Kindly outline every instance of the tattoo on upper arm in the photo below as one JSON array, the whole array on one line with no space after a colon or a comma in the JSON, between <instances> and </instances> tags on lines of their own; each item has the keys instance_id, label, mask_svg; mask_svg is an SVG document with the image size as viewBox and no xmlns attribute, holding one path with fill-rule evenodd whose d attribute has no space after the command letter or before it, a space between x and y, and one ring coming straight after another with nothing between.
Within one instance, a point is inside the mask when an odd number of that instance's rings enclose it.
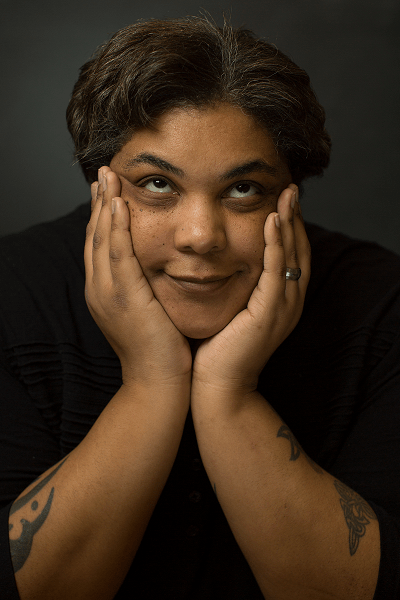
<instances>
[{"instance_id":1,"label":"tattoo on upper arm","mask_svg":"<svg viewBox=\"0 0 400 600\"><path fill-rule=\"evenodd\" d=\"M9 538L11 555L15 574L24 565L30 553L34 536L44 523L50 511L54 495L55 488L52 487L45 504L39 515L33 521L29 521L23 518L20 521L22 528L21 535L16 539ZM65 458L60 464L26 494L15 501L10 510L10 516L25 506L32 501L30 509L35 512L38 508L39 504L35 497L50 481L68 458ZM9 523L9 532L13 530L14 525Z\"/></svg>"},{"instance_id":2,"label":"tattoo on upper arm","mask_svg":"<svg viewBox=\"0 0 400 600\"><path fill-rule=\"evenodd\" d=\"M324 473L323 469L316 464L304 451L301 447L299 443L287 425L283 424L278 431L277 437L281 437L285 438L290 442L291 446L291 455L289 459L291 461L295 461L303 454L309 463L312 468L319 474L323 474Z\"/></svg>"},{"instance_id":3,"label":"tattoo on upper arm","mask_svg":"<svg viewBox=\"0 0 400 600\"><path fill-rule=\"evenodd\" d=\"M340 496L340 502L344 515L347 526L349 530L349 548L351 557L355 554L359 546L360 538L364 536L366 532L366 526L371 522L369 521L378 519L372 509L364 499L355 492L340 481L335 480L334 484Z\"/></svg>"}]
</instances>

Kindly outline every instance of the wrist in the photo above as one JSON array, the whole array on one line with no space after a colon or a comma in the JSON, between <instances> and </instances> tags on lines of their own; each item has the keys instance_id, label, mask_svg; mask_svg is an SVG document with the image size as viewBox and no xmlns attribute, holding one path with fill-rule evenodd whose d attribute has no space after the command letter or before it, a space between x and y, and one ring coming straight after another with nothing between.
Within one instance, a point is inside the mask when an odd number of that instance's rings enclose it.
<instances>
[{"instance_id":1,"label":"wrist","mask_svg":"<svg viewBox=\"0 0 400 600\"><path fill-rule=\"evenodd\" d=\"M173 377L169 378L155 377L133 377L132 374L123 374L121 390L124 396L131 398L143 397L153 401L156 405L161 402L176 403L186 403L189 405L190 400L191 380L190 376Z\"/></svg>"},{"instance_id":2,"label":"wrist","mask_svg":"<svg viewBox=\"0 0 400 600\"><path fill-rule=\"evenodd\" d=\"M122 379L123 385L127 388L135 387L139 386L145 389L172 389L170 390L190 389L192 376L191 367L178 373L172 373L170 370L161 368L151 369L138 368L138 366L133 367L128 364L124 364L121 360Z\"/></svg>"},{"instance_id":3,"label":"wrist","mask_svg":"<svg viewBox=\"0 0 400 600\"><path fill-rule=\"evenodd\" d=\"M257 380L252 379L236 381L223 379L214 379L206 381L193 379L191 390L191 401L192 405L206 405L213 409L232 410L237 410L248 403L257 393Z\"/></svg>"},{"instance_id":4,"label":"wrist","mask_svg":"<svg viewBox=\"0 0 400 600\"><path fill-rule=\"evenodd\" d=\"M221 397L227 396L242 397L257 390L258 382L258 375L248 374L245 376L228 377L212 375L209 373L201 374L194 371L192 379L192 394L215 394Z\"/></svg>"}]
</instances>

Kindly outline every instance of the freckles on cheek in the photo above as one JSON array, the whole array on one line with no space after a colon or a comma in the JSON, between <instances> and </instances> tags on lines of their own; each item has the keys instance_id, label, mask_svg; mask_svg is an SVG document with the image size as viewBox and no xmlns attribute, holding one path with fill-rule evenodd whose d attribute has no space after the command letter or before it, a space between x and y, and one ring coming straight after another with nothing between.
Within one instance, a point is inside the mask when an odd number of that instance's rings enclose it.
<instances>
[{"instance_id":1,"label":"freckles on cheek","mask_svg":"<svg viewBox=\"0 0 400 600\"><path fill-rule=\"evenodd\" d=\"M130 206L130 225L132 241L135 253L140 263L145 263L156 260L161 254L166 245L166 234L165 221L159 211L151 209L134 207Z\"/></svg>"}]
</instances>

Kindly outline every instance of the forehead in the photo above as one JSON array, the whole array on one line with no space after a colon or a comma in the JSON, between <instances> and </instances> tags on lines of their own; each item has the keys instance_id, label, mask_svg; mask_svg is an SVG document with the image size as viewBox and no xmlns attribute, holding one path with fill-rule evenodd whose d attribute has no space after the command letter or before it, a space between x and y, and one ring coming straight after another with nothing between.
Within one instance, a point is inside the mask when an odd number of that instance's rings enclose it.
<instances>
[{"instance_id":1,"label":"forehead","mask_svg":"<svg viewBox=\"0 0 400 600\"><path fill-rule=\"evenodd\" d=\"M286 164L276 150L272 139L268 132L256 122L254 118L244 113L240 108L227 104L222 104L211 107L183 109L177 108L167 112L157 120L152 128L144 128L137 131L114 158L120 168L128 170L142 162L138 157L146 155L152 155L163 159L185 173L207 170L208 174L226 172L235 165L253 162L263 162L271 167L271 171L287 172Z\"/></svg>"}]
</instances>

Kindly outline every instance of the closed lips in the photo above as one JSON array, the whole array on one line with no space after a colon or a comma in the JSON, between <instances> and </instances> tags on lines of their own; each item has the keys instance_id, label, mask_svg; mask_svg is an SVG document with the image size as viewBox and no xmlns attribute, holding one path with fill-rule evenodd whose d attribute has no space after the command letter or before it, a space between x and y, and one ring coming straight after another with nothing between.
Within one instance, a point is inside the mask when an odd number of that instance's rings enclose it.
<instances>
[{"instance_id":1,"label":"closed lips","mask_svg":"<svg viewBox=\"0 0 400 600\"><path fill-rule=\"evenodd\" d=\"M171 276L167 276L180 288L189 292L211 292L219 290L225 286L230 281L232 276L216 276L205 278L201 278L189 276L182 277L182 276L177 277Z\"/></svg>"},{"instance_id":2,"label":"closed lips","mask_svg":"<svg viewBox=\"0 0 400 600\"><path fill-rule=\"evenodd\" d=\"M231 276L227 275L229 276L220 276L206 277L202 278L189 276L178 276L168 275L172 278L179 281L189 282L194 283L203 284L215 282L224 280Z\"/></svg>"}]
</instances>

